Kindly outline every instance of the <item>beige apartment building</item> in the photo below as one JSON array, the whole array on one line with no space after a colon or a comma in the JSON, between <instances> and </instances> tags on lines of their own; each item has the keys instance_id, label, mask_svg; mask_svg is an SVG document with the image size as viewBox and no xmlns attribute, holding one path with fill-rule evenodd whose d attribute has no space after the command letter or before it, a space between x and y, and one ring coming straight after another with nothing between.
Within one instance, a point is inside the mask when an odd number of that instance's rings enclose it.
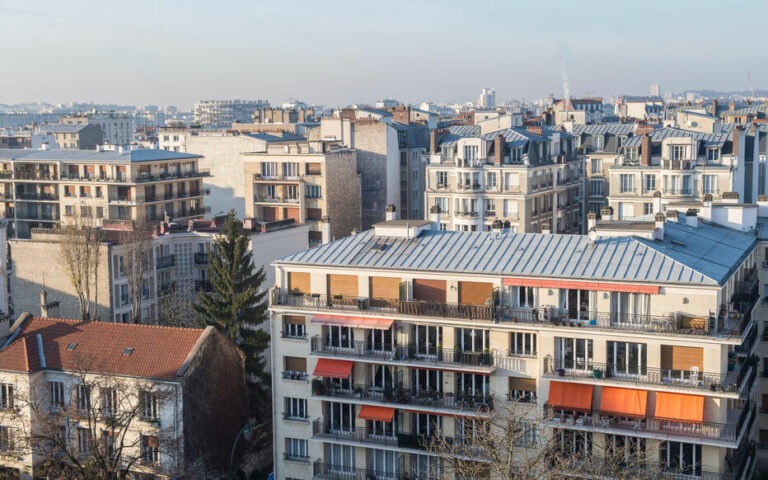
<instances>
[{"instance_id":1,"label":"beige apartment building","mask_svg":"<svg viewBox=\"0 0 768 480\"><path fill-rule=\"evenodd\" d=\"M757 365L752 354L760 334L756 320L758 241L753 232L742 233L714 223L712 212L709 219L671 213L650 222L589 222L590 236L526 233L441 231L428 222L393 221L375 225L373 229L276 261L277 285L271 296L274 380L275 479L308 478L451 479L450 462L426 445L438 438L465 449L474 447L473 419L504 415L513 408L531 428L514 451L522 457L548 445L572 459L599 462L611 452L663 478L746 480L754 469L755 398Z\"/></svg>"},{"instance_id":2,"label":"beige apartment building","mask_svg":"<svg viewBox=\"0 0 768 480\"><path fill-rule=\"evenodd\" d=\"M115 150L72 151L54 150L16 150L0 151L0 217L10 221L14 237L29 238L32 228L52 228L72 222L77 217L93 218L99 223L123 223L143 219L150 221L169 219L184 221L204 215L202 179L210 173L198 168L199 155L152 150L135 150L119 148Z\"/></svg>"},{"instance_id":3,"label":"beige apartment building","mask_svg":"<svg viewBox=\"0 0 768 480\"><path fill-rule=\"evenodd\" d=\"M495 221L500 221L513 232L539 232L547 230L562 233L578 233L583 223L582 208L583 175L581 161L576 155L572 136L564 131L540 127L512 128L482 135L478 126L455 126L431 132L429 160L426 176L426 204L431 214L439 215L438 223L443 230L474 231L489 231Z\"/></svg>"},{"instance_id":4,"label":"beige apartment building","mask_svg":"<svg viewBox=\"0 0 768 480\"><path fill-rule=\"evenodd\" d=\"M278 144L268 144L264 152L245 152L244 166L246 198L246 217L268 222L291 219L300 224L307 223L311 225L307 236L311 247L349 235L352 231L361 229L361 188L360 177L356 169L356 150L338 147L335 141L297 141Z\"/></svg>"}]
</instances>

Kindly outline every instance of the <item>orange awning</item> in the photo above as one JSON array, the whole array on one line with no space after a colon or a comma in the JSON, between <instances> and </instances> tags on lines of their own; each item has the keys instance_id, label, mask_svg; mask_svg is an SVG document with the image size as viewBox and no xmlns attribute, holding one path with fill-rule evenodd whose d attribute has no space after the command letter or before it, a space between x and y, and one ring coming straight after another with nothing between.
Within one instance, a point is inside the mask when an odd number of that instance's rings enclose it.
<instances>
[{"instance_id":1,"label":"orange awning","mask_svg":"<svg viewBox=\"0 0 768 480\"><path fill-rule=\"evenodd\" d=\"M676 420L688 422L703 422L703 411L704 397L702 396L672 393L656 392L656 402L655 417L661 419Z\"/></svg>"},{"instance_id":2,"label":"orange awning","mask_svg":"<svg viewBox=\"0 0 768 480\"><path fill-rule=\"evenodd\" d=\"M566 289L575 289L601 291L637 293L658 294L660 287L657 285L639 285L625 284L606 282L582 281L559 280L526 278L505 278L504 285L547 288Z\"/></svg>"},{"instance_id":3,"label":"orange awning","mask_svg":"<svg viewBox=\"0 0 768 480\"><path fill-rule=\"evenodd\" d=\"M317 363L313 375L316 376L331 378L349 378L351 375L353 365L353 361L321 358Z\"/></svg>"},{"instance_id":4,"label":"orange awning","mask_svg":"<svg viewBox=\"0 0 768 480\"><path fill-rule=\"evenodd\" d=\"M592 400L593 388L591 385L551 381L548 400L548 406L562 410L592 411Z\"/></svg>"},{"instance_id":5,"label":"orange awning","mask_svg":"<svg viewBox=\"0 0 768 480\"><path fill-rule=\"evenodd\" d=\"M326 325L344 326L362 328L386 330L390 329L393 323L394 319L349 316L322 315L315 315L310 322Z\"/></svg>"},{"instance_id":6,"label":"orange awning","mask_svg":"<svg viewBox=\"0 0 768 480\"><path fill-rule=\"evenodd\" d=\"M362 405L358 414L358 418L375 421L392 422L395 410L394 408L368 405Z\"/></svg>"},{"instance_id":7,"label":"orange awning","mask_svg":"<svg viewBox=\"0 0 768 480\"><path fill-rule=\"evenodd\" d=\"M647 395L647 391L631 389L611 387L602 387L600 407L601 412L610 414L614 414L624 416L638 416L643 417L646 415Z\"/></svg>"}]
</instances>

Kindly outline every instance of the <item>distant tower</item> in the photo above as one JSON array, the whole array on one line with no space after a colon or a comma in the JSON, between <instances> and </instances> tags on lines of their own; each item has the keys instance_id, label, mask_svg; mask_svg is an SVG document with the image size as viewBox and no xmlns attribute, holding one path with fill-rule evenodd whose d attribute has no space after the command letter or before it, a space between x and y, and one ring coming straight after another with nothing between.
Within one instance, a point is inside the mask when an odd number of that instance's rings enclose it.
<instances>
[{"instance_id":1,"label":"distant tower","mask_svg":"<svg viewBox=\"0 0 768 480\"><path fill-rule=\"evenodd\" d=\"M653 96L660 96L661 94L660 84L656 83L657 84L651 84L650 89L650 95Z\"/></svg>"},{"instance_id":2,"label":"distant tower","mask_svg":"<svg viewBox=\"0 0 768 480\"><path fill-rule=\"evenodd\" d=\"M495 88L483 88L479 97L478 103L478 107L482 109L492 109L496 107L495 94Z\"/></svg>"}]
</instances>

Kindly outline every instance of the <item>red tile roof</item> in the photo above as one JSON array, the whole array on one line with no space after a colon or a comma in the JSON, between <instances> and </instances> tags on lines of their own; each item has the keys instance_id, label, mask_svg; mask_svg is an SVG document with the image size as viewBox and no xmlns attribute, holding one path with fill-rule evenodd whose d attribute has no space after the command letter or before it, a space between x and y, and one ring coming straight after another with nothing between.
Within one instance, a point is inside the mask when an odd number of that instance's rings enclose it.
<instances>
[{"instance_id":1,"label":"red tile roof","mask_svg":"<svg viewBox=\"0 0 768 480\"><path fill-rule=\"evenodd\" d=\"M97 373L156 379L175 379L180 368L206 330L198 329L101 322L86 322L66 319L33 317L29 316L12 335L10 343L0 351L0 370L20 372L32 372L40 370L59 370L77 372ZM42 340L42 358L39 345Z\"/></svg>"}]
</instances>

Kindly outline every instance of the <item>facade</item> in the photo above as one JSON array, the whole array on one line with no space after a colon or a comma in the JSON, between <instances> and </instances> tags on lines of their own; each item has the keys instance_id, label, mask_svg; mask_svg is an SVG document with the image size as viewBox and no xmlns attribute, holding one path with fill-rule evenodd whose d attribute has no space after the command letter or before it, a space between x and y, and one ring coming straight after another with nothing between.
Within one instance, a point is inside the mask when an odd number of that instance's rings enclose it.
<instances>
[{"instance_id":1,"label":"facade","mask_svg":"<svg viewBox=\"0 0 768 480\"><path fill-rule=\"evenodd\" d=\"M558 232L578 232L583 222L581 199L583 184L582 167L576 154L572 136L566 132L539 127L513 128L482 135L477 126L457 126L432 132L426 178L426 207L433 213L438 214L441 228L446 230L479 231L490 230L496 219L502 222L515 232L537 232L549 229Z\"/></svg>"},{"instance_id":2,"label":"facade","mask_svg":"<svg viewBox=\"0 0 768 480\"><path fill-rule=\"evenodd\" d=\"M494 88L483 88L479 97L478 102L478 107L482 109L494 109L496 106L496 93Z\"/></svg>"},{"instance_id":3,"label":"facade","mask_svg":"<svg viewBox=\"0 0 768 480\"><path fill-rule=\"evenodd\" d=\"M266 222L292 219L297 223L310 225L308 239L311 246L349 235L352 231L361 229L361 203L360 178L356 169L356 151L338 147L337 142L311 141L298 141L267 145L266 151L244 153L245 199L245 217Z\"/></svg>"},{"instance_id":4,"label":"facade","mask_svg":"<svg viewBox=\"0 0 768 480\"><path fill-rule=\"evenodd\" d=\"M425 446L437 438L472 449L474 419L503 415L512 408L530 422L530 436L513 450L522 458L550 445L573 461L575 471L580 459L595 461L616 452L637 466L670 478L747 480L754 468L754 445L751 440L756 414L754 396L757 368L752 355L758 336L755 314L757 301L757 238L692 216L659 216L654 223L590 223L591 236L438 231L428 223L387 222L362 233L275 262L277 285L272 294L272 335L275 478L411 478L432 479L451 478L450 463Z\"/></svg>"},{"instance_id":5,"label":"facade","mask_svg":"<svg viewBox=\"0 0 768 480\"><path fill-rule=\"evenodd\" d=\"M102 454L132 479L202 478L204 474L196 463L200 458L223 466L228 459L228 446L246 420L244 361L237 347L212 328L191 329L76 321L57 318L33 317L25 313L11 327L5 319L0 330L6 345L0 353L0 379L3 407L0 423L3 439L0 449L0 464L7 473L16 473L22 479L38 478L38 468L45 464L87 459L98 448L111 448ZM31 429L39 436L36 441L24 436ZM200 385L220 387L225 383L229 386L218 391Z\"/></svg>"},{"instance_id":6,"label":"facade","mask_svg":"<svg viewBox=\"0 0 768 480\"><path fill-rule=\"evenodd\" d=\"M230 128L233 123L243 122L248 123L252 121L254 113L258 110L264 108L269 108L269 103L262 100L202 100L193 104L194 123L203 127L212 128Z\"/></svg>"},{"instance_id":7,"label":"facade","mask_svg":"<svg viewBox=\"0 0 768 480\"><path fill-rule=\"evenodd\" d=\"M94 125L81 123L81 124L56 124L43 127L46 133L52 134L59 148L70 150L94 150L100 145L104 144L104 134L100 127Z\"/></svg>"},{"instance_id":8,"label":"facade","mask_svg":"<svg viewBox=\"0 0 768 480\"><path fill-rule=\"evenodd\" d=\"M135 150L119 148L115 150L74 151L56 150L0 150L0 203L0 217L9 220L15 238L30 238L32 228L52 228L72 222L78 217L95 219L97 223L123 223L141 219L154 221L166 218L183 221L204 215L202 179L210 173L198 168L199 155L151 150Z\"/></svg>"},{"instance_id":9,"label":"facade","mask_svg":"<svg viewBox=\"0 0 768 480\"><path fill-rule=\"evenodd\" d=\"M103 143L111 145L120 146L133 144L134 124L132 116L126 113L106 112L102 113L94 113L63 117L60 119L60 123L74 125L83 124L94 125L100 128L103 133Z\"/></svg>"}]
</instances>

